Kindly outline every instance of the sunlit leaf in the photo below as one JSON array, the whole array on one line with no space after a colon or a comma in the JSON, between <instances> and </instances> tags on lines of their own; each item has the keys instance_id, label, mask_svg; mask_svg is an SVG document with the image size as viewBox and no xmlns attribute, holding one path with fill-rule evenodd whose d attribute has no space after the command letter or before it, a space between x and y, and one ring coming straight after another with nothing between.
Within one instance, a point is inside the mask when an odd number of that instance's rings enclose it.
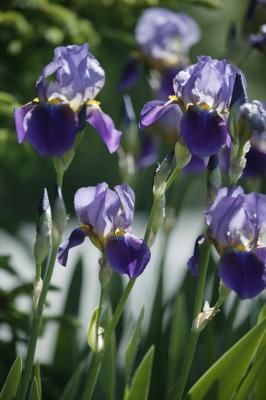
<instances>
[{"instance_id":1,"label":"sunlit leaf","mask_svg":"<svg viewBox=\"0 0 266 400\"><path fill-rule=\"evenodd\" d=\"M3 387L0 394L0 400L11 400L15 398L20 380L22 371L22 359L20 355L18 355L9 372Z\"/></svg>"},{"instance_id":2,"label":"sunlit leaf","mask_svg":"<svg viewBox=\"0 0 266 400\"><path fill-rule=\"evenodd\" d=\"M125 400L147 400L148 398L150 383L151 374L154 354L154 345L148 351L141 362L135 373L133 377L131 386L125 396Z\"/></svg>"}]
</instances>

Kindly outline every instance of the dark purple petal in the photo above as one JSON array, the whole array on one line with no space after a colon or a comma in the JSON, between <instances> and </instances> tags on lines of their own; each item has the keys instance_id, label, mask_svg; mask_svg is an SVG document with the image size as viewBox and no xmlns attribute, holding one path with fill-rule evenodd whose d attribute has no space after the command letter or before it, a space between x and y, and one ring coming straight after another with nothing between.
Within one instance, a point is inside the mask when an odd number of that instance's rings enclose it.
<instances>
[{"instance_id":1,"label":"dark purple petal","mask_svg":"<svg viewBox=\"0 0 266 400\"><path fill-rule=\"evenodd\" d=\"M261 176L266 175L266 155L265 153L260 151L255 148L251 148L247 154L246 155L246 160L247 160L245 168L243 174L244 177L250 177Z\"/></svg>"},{"instance_id":2,"label":"dark purple petal","mask_svg":"<svg viewBox=\"0 0 266 400\"><path fill-rule=\"evenodd\" d=\"M69 250L74 247L78 246L84 242L86 236L82 229L80 228L75 228L71 233L68 239L69 240L64 241L59 247L58 252L58 261L61 265L66 266L67 263Z\"/></svg>"},{"instance_id":3,"label":"dark purple petal","mask_svg":"<svg viewBox=\"0 0 266 400\"><path fill-rule=\"evenodd\" d=\"M199 275L199 271L200 253L200 246L204 241L205 240L205 236L202 234L200 235L199 235L195 242L193 255L190 257L187 263L188 267L190 272L193 277L197 277Z\"/></svg>"},{"instance_id":4,"label":"dark purple petal","mask_svg":"<svg viewBox=\"0 0 266 400\"><path fill-rule=\"evenodd\" d=\"M27 134L27 128L25 125L25 118L28 112L33 111L33 110L36 106L37 105L33 103L29 103L21 107L17 108L14 109L14 116L16 131L18 143L22 143L25 139Z\"/></svg>"},{"instance_id":5,"label":"dark purple petal","mask_svg":"<svg viewBox=\"0 0 266 400\"><path fill-rule=\"evenodd\" d=\"M88 107L87 114L87 122L94 127L99 134L106 145L110 153L116 152L119 146L122 133L116 129L113 122L111 118L106 114L98 107Z\"/></svg>"},{"instance_id":6,"label":"dark purple petal","mask_svg":"<svg viewBox=\"0 0 266 400\"><path fill-rule=\"evenodd\" d=\"M151 125L157 121L163 115L167 112L173 107L176 105L172 102L170 101L166 102L158 100L154 100L149 102L145 104L141 111L140 120L140 127L143 128L147 127Z\"/></svg>"},{"instance_id":7,"label":"dark purple petal","mask_svg":"<svg viewBox=\"0 0 266 400\"><path fill-rule=\"evenodd\" d=\"M142 67L139 59L137 58L129 58L123 70L121 79L119 85L119 90L124 91L126 91L131 88L136 84L140 77Z\"/></svg>"},{"instance_id":8,"label":"dark purple petal","mask_svg":"<svg viewBox=\"0 0 266 400\"><path fill-rule=\"evenodd\" d=\"M265 263L266 253L266 248L259 249L249 252L240 252L232 250L225 253L221 258L218 267L219 275L227 287L235 291L241 299L253 298L266 288L266 270Z\"/></svg>"},{"instance_id":9,"label":"dark purple petal","mask_svg":"<svg viewBox=\"0 0 266 400\"><path fill-rule=\"evenodd\" d=\"M142 240L128 233L124 234L126 235L120 236L113 236L108 239L106 245L106 252L107 258L113 270L121 274L127 274L131 278L139 276L144 270L146 266L150 260L151 255L150 250L146 243Z\"/></svg>"},{"instance_id":10,"label":"dark purple petal","mask_svg":"<svg viewBox=\"0 0 266 400\"><path fill-rule=\"evenodd\" d=\"M226 142L228 134L228 132L225 121L215 112L210 112L197 106L190 106L181 119L181 134L191 153L201 156L208 156L217 153Z\"/></svg>"},{"instance_id":11,"label":"dark purple petal","mask_svg":"<svg viewBox=\"0 0 266 400\"><path fill-rule=\"evenodd\" d=\"M138 157L136 162L139 168L144 168L148 167L153 164L158 160L159 154L159 146L158 141L156 137L150 134L146 134L145 132L142 132L140 138L140 149Z\"/></svg>"},{"instance_id":12,"label":"dark purple petal","mask_svg":"<svg viewBox=\"0 0 266 400\"><path fill-rule=\"evenodd\" d=\"M23 126L27 138L36 151L40 154L46 156L60 156L70 149L72 147L77 132L78 122L75 114L69 106L64 104L53 104L46 103L42 104L39 104L27 113L23 121Z\"/></svg>"},{"instance_id":13,"label":"dark purple petal","mask_svg":"<svg viewBox=\"0 0 266 400\"><path fill-rule=\"evenodd\" d=\"M118 228L126 229L127 228L132 224L134 213L135 198L135 194L131 187L124 183L125 184L115 186L114 189L116 192L119 198L121 206L121 213L117 214L117 215L114 219L114 226Z\"/></svg>"}]
</instances>

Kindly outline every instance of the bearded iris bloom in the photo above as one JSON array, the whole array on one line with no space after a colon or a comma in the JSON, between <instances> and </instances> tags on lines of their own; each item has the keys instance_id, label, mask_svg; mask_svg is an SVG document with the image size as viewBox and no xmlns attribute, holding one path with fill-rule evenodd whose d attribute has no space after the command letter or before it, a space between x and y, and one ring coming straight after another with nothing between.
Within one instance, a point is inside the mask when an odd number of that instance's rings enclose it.
<instances>
[{"instance_id":1,"label":"bearded iris bloom","mask_svg":"<svg viewBox=\"0 0 266 400\"><path fill-rule=\"evenodd\" d=\"M105 82L105 72L90 51L88 44L57 47L54 52L54 59L44 69L36 84L38 98L23 106L15 109L14 115L18 142L21 143L27 139L38 153L45 156L60 156L72 148L77 134L82 130L86 122L95 127L111 154L117 150L120 142L121 132L116 129L111 118L101 110L100 103L94 99L103 87Z\"/></svg>"},{"instance_id":2,"label":"bearded iris bloom","mask_svg":"<svg viewBox=\"0 0 266 400\"><path fill-rule=\"evenodd\" d=\"M94 187L89 187L81 188L76 192L74 202L76 214L80 220L81 225L73 230L69 238L59 247L58 258L59 263L65 266L67 262L69 250L73 247L77 246L83 242L87 236L100 251L105 254L110 265L113 270L121 274L126 274L131 278L136 277L143 272L150 259L151 255L149 248L144 241L133 235L130 228L133 220L135 197L133 190L126 184L118 185L113 190L109 189L107 183L101 183Z\"/></svg>"},{"instance_id":3,"label":"bearded iris bloom","mask_svg":"<svg viewBox=\"0 0 266 400\"><path fill-rule=\"evenodd\" d=\"M207 227L207 237L215 246L220 256L218 267L218 272L221 279L227 287L236 292L241 299L253 298L266 288L266 249L261 240L262 236L266 230L266 196L258 193L244 194L242 187L238 187L233 189L224 188L220 189L214 202L205 212L205 220ZM193 257L189 261L189 266L193 273L197 272L197 265L199 257L198 246L196 245Z\"/></svg>"},{"instance_id":4,"label":"bearded iris bloom","mask_svg":"<svg viewBox=\"0 0 266 400\"><path fill-rule=\"evenodd\" d=\"M174 12L164 8L156 7L151 7L144 11L137 23L135 30L135 38L138 48L129 59L123 74L121 86L124 90L134 85L139 77L140 73L140 68L142 64L146 65L150 68L162 71L173 68L175 69L181 65L187 64L187 55L191 47L200 40L200 30L195 20L187 14Z\"/></svg>"},{"instance_id":5,"label":"bearded iris bloom","mask_svg":"<svg viewBox=\"0 0 266 400\"><path fill-rule=\"evenodd\" d=\"M146 127L154 123L173 107L178 103L183 113L180 124L180 128L181 140L185 143L192 154L204 157L215 154L224 146L230 143L229 133L227 127L227 120L236 74L240 72L237 68L229 64L224 60L219 61L207 56L200 56L196 64L190 66L178 72L174 79L173 84L174 96L169 96L170 100L166 102L158 100L152 101L146 104L141 111L140 126Z\"/></svg>"}]
</instances>

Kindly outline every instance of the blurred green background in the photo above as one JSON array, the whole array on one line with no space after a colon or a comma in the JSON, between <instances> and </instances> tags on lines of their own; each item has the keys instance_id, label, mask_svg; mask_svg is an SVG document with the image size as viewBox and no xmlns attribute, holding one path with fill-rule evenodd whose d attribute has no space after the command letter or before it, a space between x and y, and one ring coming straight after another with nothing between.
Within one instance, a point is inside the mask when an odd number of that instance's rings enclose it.
<instances>
[{"instance_id":1,"label":"blurred green background","mask_svg":"<svg viewBox=\"0 0 266 400\"><path fill-rule=\"evenodd\" d=\"M106 71L106 84L99 97L104 111L112 116L119 128L122 96L117 89L119 78L127 56L131 50L135 48L134 29L137 20L142 11L149 6L165 6L178 11L184 11L196 18L202 30L202 39L192 50L190 59L194 62L197 55L204 54L222 58L226 53L226 44L229 28L233 22L239 31L248 4L248 0L223 0L221 8L202 6L202 3L216 5L219 1L209 0L164 0L70 0L66 1L28 0L1 1L0 10L0 49L1 53L0 76L0 122L0 226L13 232L21 221L31 221L35 219L38 200L43 186L46 186L51 194L54 189L55 178L53 169L52 160L38 156L27 142L21 145L17 145L13 119L13 106L31 101L36 95L35 82L45 65L53 58L53 48L59 45L89 43L93 52ZM64 194L69 212L73 214L72 200L77 187L92 185L105 180L112 185L120 182L117 159L116 155L110 156L97 134L87 126L82 144L78 149L75 159L65 177ZM263 84L266 78L265 57L255 50L250 56L247 61L243 60L241 67L245 73L248 81L248 91L250 98L265 100L265 88ZM139 182L137 188L137 209L148 210L151 202L151 185L147 185L147 178L152 182L153 167L139 173ZM145 78L130 92L137 114L150 95Z\"/></svg>"}]
</instances>

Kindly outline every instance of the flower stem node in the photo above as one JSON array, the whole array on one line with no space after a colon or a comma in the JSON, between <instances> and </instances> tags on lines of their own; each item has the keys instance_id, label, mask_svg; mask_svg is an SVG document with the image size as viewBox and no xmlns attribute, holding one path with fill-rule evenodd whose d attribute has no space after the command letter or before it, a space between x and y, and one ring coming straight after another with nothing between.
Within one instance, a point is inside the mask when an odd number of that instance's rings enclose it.
<instances>
[{"instance_id":1,"label":"flower stem node","mask_svg":"<svg viewBox=\"0 0 266 400\"><path fill-rule=\"evenodd\" d=\"M195 319L194 318L192 326L192 330L194 333L198 333L200 332L205 328L209 321L213 319L219 310L214 307L210 307L208 301L205 301L203 309L203 311L197 315Z\"/></svg>"},{"instance_id":2,"label":"flower stem node","mask_svg":"<svg viewBox=\"0 0 266 400\"><path fill-rule=\"evenodd\" d=\"M108 285L112 275L112 269L106 264L108 263L101 264L101 262L98 263L100 263L99 278L100 283L102 287L102 288L106 288Z\"/></svg>"},{"instance_id":3,"label":"flower stem node","mask_svg":"<svg viewBox=\"0 0 266 400\"><path fill-rule=\"evenodd\" d=\"M43 282L42 278L38 278L40 279L35 279L33 285L33 306L34 310L36 310L38 306L39 299L43 288Z\"/></svg>"}]
</instances>

